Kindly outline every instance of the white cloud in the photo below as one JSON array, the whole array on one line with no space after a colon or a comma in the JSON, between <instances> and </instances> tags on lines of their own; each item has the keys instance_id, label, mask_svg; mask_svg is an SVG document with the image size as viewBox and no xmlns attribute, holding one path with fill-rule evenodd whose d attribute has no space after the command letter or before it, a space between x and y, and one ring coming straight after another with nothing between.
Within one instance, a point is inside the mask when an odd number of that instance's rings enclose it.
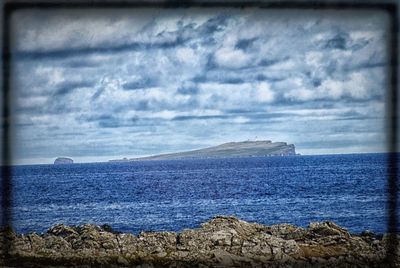
<instances>
[{"instance_id":1,"label":"white cloud","mask_svg":"<svg viewBox=\"0 0 400 268\"><path fill-rule=\"evenodd\" d=\"M303 88L295 88L297 89L292 89L287 92L286 92L282 95L287 99L292 100L305 101L314 100L316 97L316 92L312 90Z\"/></svg>"},{"instance_id":2,"label":"white cloud","mask_svg":"<svg viewBox=\"0 0 400 268\"><path fill-rule=\"evenodd\" d=\"M222 67L231 68L239 68L247 66L250 62L251 61L251 57L247 54L244 52L240 50L236 50L233 48L229 47L225 47L216 51L215 55L215 59L217 64Z\"/></svg>"},{"instance_id":3,"label":"white cloud","mask_svg":"<svg viewBox=\"0 0 400 268\"><path fill-rule=\"evenodd\" d=\"M274 93L271 89L269 84L265 82L262 82L256 86L257 90L257 97L259 101L264 102L272 102L274 99Z\"/></svg>"},{"instance_id":4,"label":"white cloud","mask_svg":"<svg viewBox=\"0 0 400 268\"><path fill-rule=\"evenodd\" d=\"M130 42L141 41L142 36L138 34L141 29L150 22L154 15L154 10L144 9L138 9L126 11L119 10L114 10L111 12L104 12L94 9L85 12L68 10L56 11L49 12L44 10L29 10L19 11L13 14L12 23L14 26L13 34L14 38L14 44L18 49L23 51L42 50L49 50L70 48L91 47L101 45L117 45L127 41Z\"/></svg>"},{"instance_id":5,"label":"white cloud","mask_svg":"<svg viewBox=\"0 0 400 268\"><path fill-rule=\"evenodd\" d=\"M176 53L178 60L179 60L184 63L195 63L198 59L195 54L195 51L192 49L184 47L185 48L178 48Z\"/></svg>"},{"instance_id":6,"label":"white cloud","mask_svg":"<svg viewBox=\"0 0 400 268\"><path fill-rule=\"evenodd\" d=\"M201 107L209 107L212 103L212 106L222 110L227 109L235 109L260 105L266 103L272 102L274 99L274 93L271 89L269 84L265 82L260 83L252 83L232 84L210 83L205 83L199 84L200 91L198 97Z\"/></svg>"},{"instance_id":7,"label":"white cloud","mask_svg":"<svg viewBox=\"0 0 400 268\"><path fill-rule=\"evenodd\" d=\"M317 94L320 97L329 97L334 99L338 99L342 97L351 97L358 100L363 99L367 99L373 96L377 91L381 91L381 88L377 88L371 87L375 84L368 75L368 73L358 72L354 72L349 75L348 80L341 81L329 79L325 80L317 89Z\"/></svg>"},{"instance_id":8,"label":"white cloud","mask_svg":"<svg viewBox=\"0 0 400 268\"><path fill-rule=\"evenodd\" d=\"M354 30L356 31L350 31L349 34L351 38L351 39L356 40L372 40L376 38L376 37L380 35L380 32L376 31Z\"/></svg>"},{"instance_id":9,"label":"white cloud","mask_svg":"<svg viewBox=\"0 0 400 268\"><path fill-rule=\"evenodd\" d=\"M48 98L45 96L32 96L34 97L27 98L23 98L21 97L17 99L17 105L20 107L24 108L28 108L43 107L43 105L45 105Z\"/></svg>"},{"instance_id":10,"label":"white cloud","mask_svg":"<svg viewBox=\"0 0 400 268\"><path fill-rule=\"evenodd\" d=\"M231 139L238 140L257 136L269 139L281 139L296 143L308 138L316 142L321 135L330 137L333 145L339 137L347 137L350 145L357 138L368 143L372 135L349 137L356 124L366 133L376 132L376 125L383 122L383 118L371 119L372 115L384 115L383 95L387 80L387 73L384 66L386 58L386 15L371 13L343 13L327 12L280 12L256 9L234 10L198 10L194 14L192 9L172 10L158 10L118 11L114 13L78 12L53 13L45 11L20 11L15 17L14 45L20 50L29 51L63 50L109 47L114 49L85 53L33 59L15 59L15 73L16 98L21 110L16 117L22 125L17 131L22 146L17 157L36 157L41 160L46 155L57 155L57 149L45 141L57 142L63 148L70 148L70 156L84 157L85 151L104 158L108 155L132 155L133 150L143 155L163 150L168 151L185 142L191 146L211 145ZM60 86L90 81L93 85L69 90L61 97L55 93ZM329 48L326 43L340 33L344 36L347 49ZM135 42L142 44L129 50L129 45ZM72 130L81 136L73 136ZM177 117L184 120L172 120Z\"/></svg>"},{"instance_id":11,"label":"white cloud","mask_svg":"<svg viewBox=\"0 0 400 268\"><path fill-rule=\"evenodd\" d=\"M322 66L323 61L324 57L324 53L321 51L309 51L311 52L307 52L305 58L305 62L306 64L315 68L318 68Z\"/></svg>"}]
</instances>

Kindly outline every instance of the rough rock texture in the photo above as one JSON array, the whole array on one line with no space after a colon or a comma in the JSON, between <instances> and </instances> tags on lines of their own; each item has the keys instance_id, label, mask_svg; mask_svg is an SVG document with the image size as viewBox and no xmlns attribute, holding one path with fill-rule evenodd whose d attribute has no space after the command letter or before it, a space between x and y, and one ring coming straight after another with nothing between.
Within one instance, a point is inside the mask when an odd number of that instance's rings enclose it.
<instances>
[{"instance_id":1,"label":"rough rock texture","mask_svg":"<svg viewBox=\"0 0 400 268\"><path fill-rule=\"evenodd\" d=\"M289 224L282 224L267 226L255 223L249 223L233 217L227 217L217 216L196 229L187 229L179 233L169 232L143 232L136 236L132 234L115 232L107 225L99 226L87 224L80 226L66 226L62 224L51 227L46 233L39 235L35 233L17 235L9 229L1 231L7 236L11 246L11 257L1 264L11 267L42 267L46 266L79 267L88 267L92 266L101 267L383 267L387 266L385 259L388 237L384 236L379 239L372 233L367 231L359 235L352 235L339 226L331 222L323 222L311 223L308 228L297 227ZM396 259L395 267L400 266L400 261ZM2 243L0 249L5 248Z\"/></svg>"}]
</instances>

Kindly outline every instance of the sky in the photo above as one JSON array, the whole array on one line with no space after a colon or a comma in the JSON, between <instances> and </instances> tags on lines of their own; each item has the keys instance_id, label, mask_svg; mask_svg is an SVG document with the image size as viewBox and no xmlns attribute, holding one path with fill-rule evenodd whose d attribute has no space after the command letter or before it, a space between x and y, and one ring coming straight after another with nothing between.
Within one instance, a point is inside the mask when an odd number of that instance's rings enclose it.
<instances>
[{"instance_id":1,"label":"sky","mask_svg":"<svg viewBox=\"0 0 400 268\"><path fill-rule=\"evenodd\" d=\"M12 15L12 44L13 138L13 163L18 164L52 163L59 156L71 157L77 162L94 162L125 157L135 157L202 148L232 141L257 140L283 141L295 145L298 153L307 154L386 152L385 129L385 106L387 87L388 15L379 11L343 11L243 9L190 9L43 10L20 10Z\"/></svg>"}]
</instances>

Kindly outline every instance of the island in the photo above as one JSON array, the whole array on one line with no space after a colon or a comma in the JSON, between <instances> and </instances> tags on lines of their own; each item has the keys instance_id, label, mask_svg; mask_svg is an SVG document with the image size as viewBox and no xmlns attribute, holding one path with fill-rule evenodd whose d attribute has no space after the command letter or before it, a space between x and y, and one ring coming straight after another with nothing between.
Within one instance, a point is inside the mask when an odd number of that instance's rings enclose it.
<instances>
[{"instance_id":1,"label":"island","mask_svg":"<svg viewBox=\"0 0 400 268\"><path fill-rule=\"evenodd\" d=\"M55 165L62 164L73 164L73 160L71 158L63 157L59 157L55 159L54 163Z\"/></svg>"},{"instance_id":2,"label":"island","mask_svg":"<svg viewBox=\"0 0 400 268\"><path fill-rule=\"evenodd\" d=\"M122 159L110 160L110 162L119 162L145 160L170 160L193 159L222 158L251 157L285 156L292 156L297 155L294 144L288 144L285 142L273 142L269 140L263 140L261 141L252 141L230 142L206 148L182 152L163 154L137 158L132 158L128 160L126 158Z\"/></svg>"}]
</instances>

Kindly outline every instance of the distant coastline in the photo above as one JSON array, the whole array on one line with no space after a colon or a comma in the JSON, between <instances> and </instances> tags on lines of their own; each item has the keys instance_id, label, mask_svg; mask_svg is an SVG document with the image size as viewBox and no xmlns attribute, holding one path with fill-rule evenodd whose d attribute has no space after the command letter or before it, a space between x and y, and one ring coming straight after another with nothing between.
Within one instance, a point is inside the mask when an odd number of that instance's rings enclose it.
<instances>
[{"instance_id":1,"label":"distant coastline","mask_svg":"<svg viewBox=\"0 0 400 268\"><path fill-rule=\"evenodd\" d=\"M263 140L261 141L253 141L231 142L226 143L215 146L194 150L174 153L162 154L144 157L134 158L126 158L110 160L108 162L123 162L149 160L171 160L194 159L223 158L250 157L289 156L298 155L295 150L295 145L284 142L273 142L269 140Z\"/></svg>"},{"instance_id":2,"label":"distant coastline","mask_svg":"<svg viewBox=\"0 0 400 268\"><path fill-rule=\"evenodd\" d=\"M347 155L368 155L366 154L375 155L387 155L389 156L394 153L384 151L385 152L350 152L336 153L338 152L332 153L321 153L309 154L305 153L305 154L296 152L296 156L310 157L323 156ZM132 158L124 157L119 159L118 158L110 160L105 159L99 160L93 159L95 160L82 160L78 159L78 160L74 159L74 164L88 164L105 163L122 162L145 161L147 157ZM54 165L54 160L50 158L46 161L39 162L24 162L12 163L11 166L20 166L43 165ZM229 158L245 158L248 156L243 156L241 157L226 157ZM400 151L393 154L395 155L400 155ZM258 157L264 157L262 156L255 156ZM217 159L219 157L213 157ZM0 165L5 166L1 164L0 164Z\"/></svg>"}]
</instances>

